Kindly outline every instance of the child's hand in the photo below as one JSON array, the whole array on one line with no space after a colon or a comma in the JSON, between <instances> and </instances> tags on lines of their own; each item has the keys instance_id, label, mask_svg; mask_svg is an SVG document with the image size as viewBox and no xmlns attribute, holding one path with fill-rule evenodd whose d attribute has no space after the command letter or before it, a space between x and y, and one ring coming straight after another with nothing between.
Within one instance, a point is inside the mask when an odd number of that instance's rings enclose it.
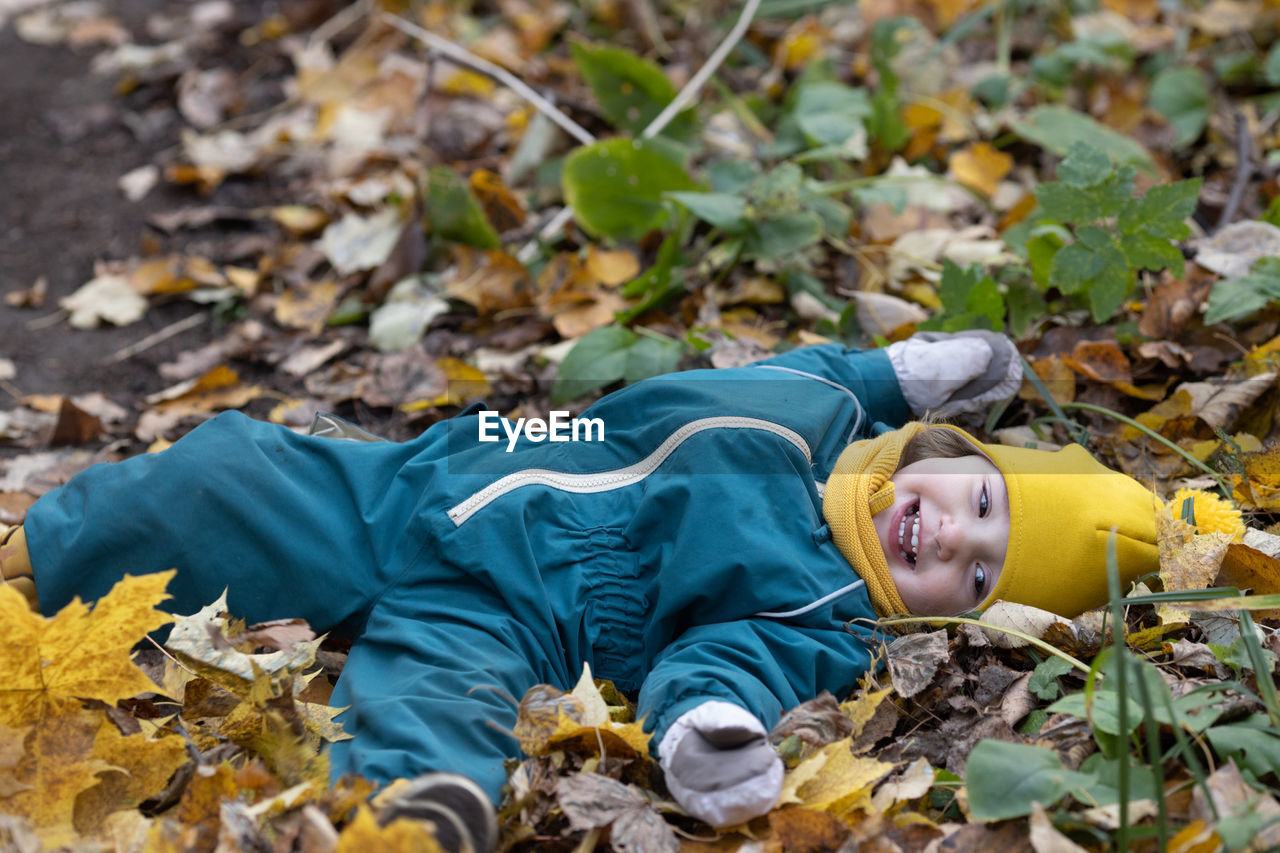
<instances>
[{"instance_id":1,"label":"child's hand","mask_svg":"<svg viewBox=\"0 0 1280 853\"><path fill-rule=\"evenodd\" d=\"M730 826L745 822L768 811L777 800L783 779L783 763L768 741L765 729L757 719L739 706L724 702L709 701L682 715L666 733L659 750L668 787L685 811L715 827Z\"/></svg>"},{"instance_id":2,"label":"child's hand","mask_svg":"<svg viewBox=\"0 0 1280 853\"><path fill-rule=\"evenodd\" d=\"M1004 335L984 330L969 330L956 333L923 332L885 348L906 401L914 414L920 416L928 412L945 417L983 411L994 403L1012 396L1019 388L1022 377L1022 367L1018 352L1012 341Z\"/></svg>"}]
</instances>

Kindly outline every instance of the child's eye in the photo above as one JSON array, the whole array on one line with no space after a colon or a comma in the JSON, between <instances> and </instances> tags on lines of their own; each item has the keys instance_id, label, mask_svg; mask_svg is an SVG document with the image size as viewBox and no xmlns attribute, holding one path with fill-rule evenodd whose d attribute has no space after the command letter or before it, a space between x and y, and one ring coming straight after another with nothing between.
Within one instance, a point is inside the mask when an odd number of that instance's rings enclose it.
<instances>
[{"instance_id":1,"label":"child's eye","mask_svg":"<svg viewBox=\"0 0 1280 853\"><path fill-rule=\"evenodd\" d=\"M980 601L985 597L986 575L984 568L980 565L975 568L974 582L974 586L977 596Z\"/></svg>"},{"instance_id":2,"label":"child's eye","mask_svg":"<svg viewBox=\"0 0 1280 853\"><path fill-rule=\"evenodd\" d=\"M979 511L979 517L982 518L988 514L990 507L990 501L987 487L984 483L980 496Z\"/></svg>"}]
</instances>

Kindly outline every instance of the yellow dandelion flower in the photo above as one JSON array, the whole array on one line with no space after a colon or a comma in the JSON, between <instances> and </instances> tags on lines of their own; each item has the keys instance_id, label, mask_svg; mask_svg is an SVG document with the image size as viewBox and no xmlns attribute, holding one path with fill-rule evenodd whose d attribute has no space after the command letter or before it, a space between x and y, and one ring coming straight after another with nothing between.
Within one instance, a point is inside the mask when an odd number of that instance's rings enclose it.
<instances>
[{"instance_id":1,"label":"yellow dandelion flower","mask_svg":"<svg viewBox=\"0 0 1280 853\"><path fill-rule=\"evenodd\" d=\"M1239 542L1244 538L1245 529L1240 510L1231 502L1215 494L1203 490L1183 488L1176 492L1166 505L1170 508L1176 518L1180 518L1184 501L1192 497L1195 523L1197 533L1220 532L1230 534L1232 542Z\"/></svg>"}]
</instances>

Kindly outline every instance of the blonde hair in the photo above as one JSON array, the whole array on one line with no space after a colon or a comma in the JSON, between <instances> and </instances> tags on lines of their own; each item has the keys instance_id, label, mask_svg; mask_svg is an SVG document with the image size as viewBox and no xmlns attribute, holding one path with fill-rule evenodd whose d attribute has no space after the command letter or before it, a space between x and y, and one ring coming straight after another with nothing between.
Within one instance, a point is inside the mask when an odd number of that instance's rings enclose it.
<instances>
[{"instance_id":1,"label":"blonde hair","mask_svg":"<svg viewBox=\"0 0 1280 853\"><path fill-rule=\"evenodd\" d=\"M981 451L955 430L942 428L930 428L921 431L910 438L904 446L899 459L898 469L926 459L937 458L959 458L976 455L982 456Z\"/></svg>"}]
</instances>

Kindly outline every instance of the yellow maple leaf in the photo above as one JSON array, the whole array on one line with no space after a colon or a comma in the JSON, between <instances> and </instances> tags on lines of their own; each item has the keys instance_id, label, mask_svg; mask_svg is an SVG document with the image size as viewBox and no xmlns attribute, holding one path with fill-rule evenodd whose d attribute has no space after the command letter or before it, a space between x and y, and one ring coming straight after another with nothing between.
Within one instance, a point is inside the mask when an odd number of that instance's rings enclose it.
<instances>
[{"instance_id":1,"label":"yellow maple leaf","mask_svg":"<svg viewBox=\"0 0 1280 853\"><path fill-rule=\"evenodd\" d=\"M188 760L186 741L178 735L152 737L144 732L124 736L115 724L104 716L92 747L92 757L111 766L107 772L102 773L100 783L82 792L75 802L74 825L83 835L91 835L104 825L107 817L116 811L133 808L146 799L162 791L173 772Z\"/></svg>"},{"instance_id":2,"label":"yellow maple leaf","mask_svg":"<svg viewBox=\"0 0 1280 853\"><path fill-rule=\"evenodd\" d=\"M854 755L852 738L845 738L827 745L803 761L787 774L777 805L797 804L841 817L856 809L871 810L871 791L876 782L896 768L896 764Z\"/></svg>"},{"instance_id":3,"label":"yellow maple leaf","mask_svg":"<svg viewBox=\"0 0 1280 853\"><path fill-rule=\"evenodd\" d=\"M358 810L356 816L341 832L334 853L444 853L426 824L405 818L398 818L383 826L379 826L371 810L363 804Z\"/></svg>"},{"instance_id":4,"label":"yellow maple leaf","mask_svg":"<svg viewBox=\"0 0 1280 853\"><path fill-rule=\"evenodd\" d=\"M155 689L156 685L131 661L131 648L150 632L173 620L154 606L168 597L164 590L175 572L171 571L137 577L126 576L91 609L77 598L50 619L31 611L24 596L7 586L0 586L0 642L6 650L5 690L0 693L0 725L19 727L40 720L45 714L77 706L80 699L97 699L109 704Z\"/></svg>"},{"instance_id":5,"label":"yellow maple leaf","mask_svg":"<svg viewBox=\"0 0 1280 853\"><path fill-rule=\"evenodd\" d=\"M48 714L32 727L25 740L21 759L13 769L12 780L19 789L9 796L0 798L0 812L21 816L28 820L47 849L69 845L79 837L73 822L76 801L81 794L99 783L98 773L112 768L106 761L90 757L95 736L103 718L102 711L71 706Z\"/></svg>"},{"instance_id":6,"label":"yellow maple leaf","mask_svg":"<svg viewBox=\"0 0 1280 853\"><path fill-rule=\"evenodd\" d=\"M840 704L840 709L852 722L851 738L855 740L859 737L865 727L875 715L880 705L893 691L892 686L876 691L863 692L855 698Z\"/></svg>"}]
</instances>

